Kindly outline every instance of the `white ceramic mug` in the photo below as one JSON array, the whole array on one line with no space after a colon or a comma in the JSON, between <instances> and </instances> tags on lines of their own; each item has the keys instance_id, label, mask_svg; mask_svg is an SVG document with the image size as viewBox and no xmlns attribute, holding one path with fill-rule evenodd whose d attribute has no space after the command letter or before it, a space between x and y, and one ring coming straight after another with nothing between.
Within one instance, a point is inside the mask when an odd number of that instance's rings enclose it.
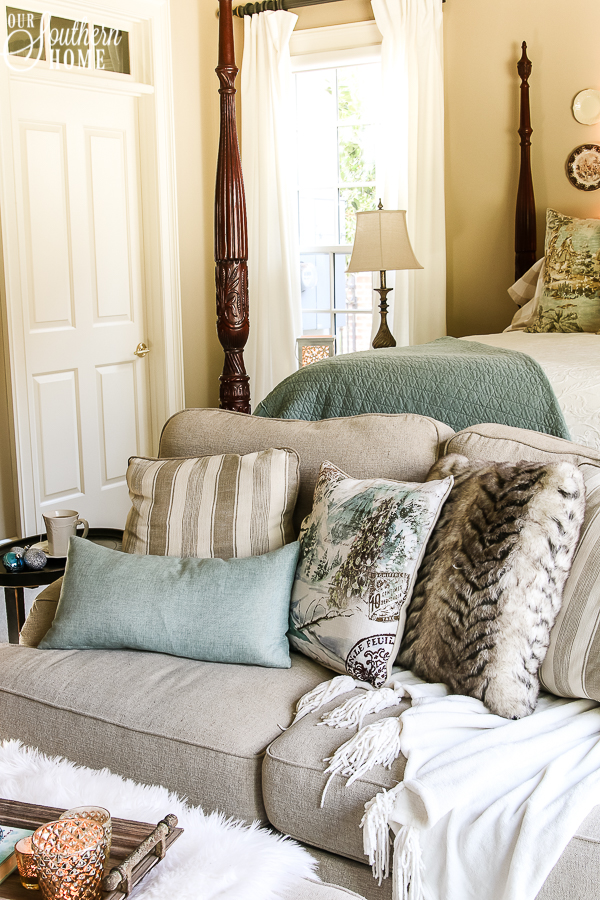
<instances>
[{"instance_id":1,"label":"white ceramic mug","mask_svg":"<svg viewBox=\"0 0 600 900\"><path fill-rule=\"evenodd\" d=\"M72 510L58 509L43 515L47 532L48 552L51 556L60 557L66 557L70 537L76 534L77 527L81 525L85 528L81 537L86 538L89 530L88 522L79 516L77 511Z\"/></svg>"}]
</instances>

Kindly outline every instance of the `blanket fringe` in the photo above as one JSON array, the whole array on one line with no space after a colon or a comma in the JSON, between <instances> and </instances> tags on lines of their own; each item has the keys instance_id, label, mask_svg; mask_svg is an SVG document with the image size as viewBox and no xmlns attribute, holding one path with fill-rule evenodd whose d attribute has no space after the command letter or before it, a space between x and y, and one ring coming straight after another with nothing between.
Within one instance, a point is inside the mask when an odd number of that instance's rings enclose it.
<instances>
[{"instance_id":1,"label":"blanket fringe","mask_svg":"<svg viewBox=\"0 0 600 900\"><path fill-rule=\"evenodd\" d=\"M394 839L393 880L392 896L393 900L424 900L423 883L423 866L418 827L410 826L402 826Z\"/></svg>"},{"instance_id":2,"label":"blanket fringe","mask_svg":"<svg viewBox=\"0 0 600 900\"><path fill-rule=\"evenodd\" d=\"M362 696L350 698L342 704L323 716L320 725L327 725L334 728L349 728L356 727L361 730L365 716L399 705L404 694L403 688L400 694L390 688L383 688L378 690L368 692Z\"/></svg>"},{"instance_id":3,"label":"blanket fringe","mask_svg":"<svg viewBox=\"0 0 600 900\"><path fill-rule=\"evenodd\" d=\"M323 682L299 699L296 709L296 713L293 724L312 712L318 711L321 707L342 694L347 693L353 690L357 687L370 688L368 684L359 682L347 675L339 675L328 681Z\"/></svg>"},{"instance_id":4,"label":"blanket fringe","mask_svg":"<svg viewBox=\"0 0 600 900\"><path fill-rule=\"evenodd\" d=\"M339 747L333 756L324 761L330 762L324 773L329 775L322 795L321 806L322 808L330 782L336 774L348 778L347 787L376 765L382 765L389 769L401 751L400 744L401 720L397 717L389 717L365 726L355 735Z\"/></svg>"},{"instance_id":5,"label":"blanket fringe","mask_svg":"<svg viewBox=\"0 0 600 900\"><path fill-rule=\"evenodd\" d=\"M396 792L383 790L365 804L365 812L359 826L363 829L363 847L372 868L373 875L381 886L382 880L389 876L389 849L390 845L389 820L395 799Z\"/></svg>"}]
</instances>

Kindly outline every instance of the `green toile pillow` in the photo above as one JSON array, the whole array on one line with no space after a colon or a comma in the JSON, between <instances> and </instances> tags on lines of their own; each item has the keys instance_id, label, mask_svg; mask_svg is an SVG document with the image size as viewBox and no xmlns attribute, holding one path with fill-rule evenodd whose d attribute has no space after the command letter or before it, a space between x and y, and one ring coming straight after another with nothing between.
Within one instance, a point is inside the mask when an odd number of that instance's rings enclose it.
<instances>
[{"instance_id":1,"label":"green toile pillow","mask_svg":"<svg viewBox=\"0 0 600 900\"><path fill-rule=\"evenodd\" d=\"M315 489L313 510L303 523L300 535L301 553L292 594L289 638L294 648L337 672L345 673L380 687L388 678L400 644L408 604L419 565L442 506L452 487L453 477L425 484L396 482L380 479L359 480L351 478L331 463L324 462Z\"/></svg>"},{"instance_id":2,"label":"green toile pillow","mask_svg":"<svg viewBox=\"0 0 600 900\"><path fill-rule=\"evenodd\" d=\"M548 332L577 333L585 332L595 333L600 331L600 219L581 219L561 214L552 209L548 209L546 219L545 259L543 291L540 298L536 318L524 331L531 333Z\"/></svg>"},{"instance_id":3,"label":"green toile pillow","mask_svg":"<svg viewBox=\"0 0 600 900\"><path fill-rule=\"evenodd\" d=\"M291 665L287 636L290 597L300 546L295 542L260 556L223 560L131 555L99 546L81 538L72 537L59 601L53 624L39 645L39 649L130 649L158 652L200 660L287 668Z\"/></svg>"}]
</instances>

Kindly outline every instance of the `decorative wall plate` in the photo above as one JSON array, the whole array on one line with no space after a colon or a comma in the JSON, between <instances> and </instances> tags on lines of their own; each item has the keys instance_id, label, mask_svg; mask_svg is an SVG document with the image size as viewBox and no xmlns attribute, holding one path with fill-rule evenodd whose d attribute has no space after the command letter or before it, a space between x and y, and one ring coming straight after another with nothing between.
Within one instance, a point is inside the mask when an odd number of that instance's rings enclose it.
<instances>
[{"instance_id":1,"label":"decorative wall plate","mask_svg":"<svg viewBox=\"0 0 600 900\"><path fill-rule=\"evenodd\" d=\"M587 191L594 191L600 189L600 146L596 144L585 144L576 148L569 157L566 164L567 177L576 188Z\"/></svg>"},{"instance_id":2,"label":"decorative wall plate","mask_svg":"<svg viewBox=\"0 0 600 900\"><path fill-rule=\"evenodd\" d=\"M578 93L575 98L573 104L573 114L576 120L585 125L593 125L600 122L600 92L593 89L587 89Z\"/></svg>"}]
</instances>

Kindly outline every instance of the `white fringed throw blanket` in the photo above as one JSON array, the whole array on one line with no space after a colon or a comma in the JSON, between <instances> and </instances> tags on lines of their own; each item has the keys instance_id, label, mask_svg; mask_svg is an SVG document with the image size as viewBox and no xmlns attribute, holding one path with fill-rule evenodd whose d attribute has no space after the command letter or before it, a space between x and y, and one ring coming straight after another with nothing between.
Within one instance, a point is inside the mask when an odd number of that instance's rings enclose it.
<instances>
[{"instance_id":1,"label":"white fringed throw blanket","mask_svg":"<svg viewBox=\"0 0 600 900\"><path fill-rule=\"evenodd\" d=\"M515 722L492 714L478 699L450 694L445 685L424 683L410 672L396 672L382 689L376 690L347 676L339 676L309 692L299 703L296 720L360 686L366 694L351 699L322 717L324 725L360 729L331 757L326 773L348 777L348 784L376 765L390 766L401 752L407 760L403 782L368 802L362 822L364 849L379 881L389 873L390 828L393 832L393 900L533 900L581 822L600 800L600 704L587 700L564 700L542 693L535 714ZM408 695L412 706L400 715L362 726L365 715L398 705Z\"/></svg>"}]
</instances>

